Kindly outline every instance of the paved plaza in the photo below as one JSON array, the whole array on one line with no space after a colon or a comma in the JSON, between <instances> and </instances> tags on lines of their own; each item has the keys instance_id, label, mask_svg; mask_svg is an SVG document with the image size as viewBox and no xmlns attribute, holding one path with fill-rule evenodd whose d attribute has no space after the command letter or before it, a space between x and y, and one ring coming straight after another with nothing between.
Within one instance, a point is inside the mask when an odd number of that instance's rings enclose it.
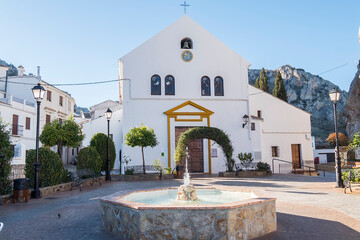
<instances>
[{"instance_id":1,"label":"paved plaza","mask_svg":"<svg viewBox=\"0 0 360 240\"><path fill-rule=\"evenodd\" d=\"M343 194L343 190L334 188L335 182L333 178L312 177L296 175L275 175L264 178L246 178L238 179L211 177L207 178L193 177L192 182L198 186L206 186L210 185L223 186L233 186L255 190L265 196L277 198L277 215L278 231L258 239L324 239L328 240L335 239L360 239L360 193ZM27 203L22 203L0 206L0 221L5 224L4 228L0 233L0 239L49 239L53 240L60 239L115 239L112 235L105 232L100 228L99 198L117 192L125 193L136 190L174 186L178 186L183 182L180 180L166 180L161 181L125 182L112 182L85 188L81 192L77 190L57 193L38 200L32 199Z\"/></svg>"}]
</instances>

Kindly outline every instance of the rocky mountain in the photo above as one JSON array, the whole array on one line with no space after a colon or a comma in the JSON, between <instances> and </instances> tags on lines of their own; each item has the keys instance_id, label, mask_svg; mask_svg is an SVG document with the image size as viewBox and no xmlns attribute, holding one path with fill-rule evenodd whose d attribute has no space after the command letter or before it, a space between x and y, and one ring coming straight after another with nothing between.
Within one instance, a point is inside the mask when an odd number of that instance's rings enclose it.
<instances>
[{"instance_id":1,"label":"rocky mountain","mask_svg":"<svg viewBox=\"0 0 360 240\"><path fill-rule=\"evenodd\" d=\"M3 60L0 59L0 65L8 66L11 68L8 71L8 76L16 76L18 75L18 71L16 67L12 64L9 64Z\"/></svg>"},{"instance_id":2,"label":"rocky mountain","mask_svg":"<svg viewBox=\"0 0 360 240\"><path fill-rule=\"evenodd\" d=\"M360 60L358 65L358 67L357 65L358 70L350 86L349 95L346 104L344 114L347 119L347 123L346 128L348 135L348 136L352 136L356 132L360 132L360 107L359 109L360 103Z\"/></svg>"},{"instance_id":3,"label":"rocky mountain","mask_svg":"<svg viewBox=\"0 0 360 240\"><path fill-rule=\"evenodd\" d=\"M342 90L337 86L329 81L324 79L320 76L311 74L303 69L291 67L290 65L285 65L273 70L265 70L269 83L270 93L272 93L277 72L280 71L284 82L288 97L288 102L291 104L312 114L311 121L312 131L312 135L323 140L328 137L329 133L334 132L333 104L330 100L328 93L332 88L336 88L341 92L339 101L337 105L337 110L340 116L339 123L339 131L345 133L345 118L343 114L345 105L349 94L345 91ZM260 76L261 69L249 69L249 83L254 85L256 78Z\"/></svg>"},{"instance_id":4,"label":"rocky mountain","mask_svg":"<svg viewBox=\"0 0 360 240\"><path fill-rule=\"evenodd\" d=\"M81 111L85 113L87 113L91 111L86 107L82 107L75 105L75 109L74 110L76 114L80 114Z\"/></svg>"}]
</instances>

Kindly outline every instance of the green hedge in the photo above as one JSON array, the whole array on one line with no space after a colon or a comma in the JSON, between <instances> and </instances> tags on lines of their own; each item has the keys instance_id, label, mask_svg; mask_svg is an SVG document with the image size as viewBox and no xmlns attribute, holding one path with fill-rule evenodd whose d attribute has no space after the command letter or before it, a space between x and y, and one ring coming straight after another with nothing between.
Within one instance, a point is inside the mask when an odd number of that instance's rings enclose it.
<instances>
[{"instance_id":1,"label":"green hedge","mask_svg":"<svg viewBox=\"0 0 360 240\"><path fill-rule=\"evenodd\" d=\"M102 162L101 158L96 149L90 146L81 149L78 154L76 169L92 169L95 173L99 174L101 172Z\"/></svg>"},{"instance_id":2,"label":"green hedge","mask_svg":"<svg viewBox=\"0 0 360 240\"><path fill-rule=\"evenodd\" d=\"M234 171L234 165L235 161L232 157L233 153L233 147L228 135L220 129L212 127L194 127L181 134L179 138L177 146L175 152L175 162L180 165L185 165L180 162L184 159L186 152L186 148L191 141L198 139L210 139L216 142L221 147L226 158L226 162L227 171L231 172Z\"/></svg>"},{"instance_id":3,"label":"green hedge","mask_svg":"<svg viewBox=\"0 0 360 240\"><path fill-rule=\"evenodd\" d=\"M9 178L11 171L11 160L13 156L13 152L12 147L10 141L10 135L9 131L6 130L6 124L4 124L0 117L0 172L0 195L10 193L12 190L11 182L12 182Z\"/></svg>"},{"instance_id":4,"label":"green hedge","mask_svg":"<svg viewBox=\"0 0 360 240\"><path fill-rule=\"evenodd\" d=\"M39 150L39 161L40 165L39 178L39 186L44 187L56 185L62 183L63 180L67 179L66 176L67 172L64 168L63 164L58 154L46 148L41 147ZM36 150L30 150L26 158L25 173L26 177L30 179L30 186L33 187L34 185L34 164L36 160Z\"/></svg>"},{"instance_id":5,"label":"green hedge","mask_svg":"<svg viewBox=\"0 0 360 240\"><path fill-rule=\"evenodd\" d=\"M100 133L96 133L92 138L90 142L90 146L95 148L98 153L99 153L102 163L101 171L106 171L107 153L107 142L108 138L106 134ZM112 170L113 169L116 156L115 147L113 140L110 137L109 145L110 165L110 170Z\"/></svg>"}]
</instances>

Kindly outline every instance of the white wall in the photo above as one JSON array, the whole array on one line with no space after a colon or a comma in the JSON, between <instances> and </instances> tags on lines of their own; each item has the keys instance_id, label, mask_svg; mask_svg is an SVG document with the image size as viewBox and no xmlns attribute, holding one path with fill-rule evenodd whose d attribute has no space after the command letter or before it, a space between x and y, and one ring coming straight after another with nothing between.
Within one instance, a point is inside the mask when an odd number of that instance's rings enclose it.
<instances>
[{"instance_id":1,"label":"white wall","mask_svg":"<svg viewBox=\"0 0 360 240\"><path fill-rule=\"evenodd\" d=\"M261 129L262 127L262 160L272 165L272 151L271 146L278 146L280 154L278 158L290 162L292 161L291 144L301 144L300 155L302 163L308 165L313 163L313 154L311 132L310 114L283 101L250 85L249 86L249 95L250 111L251 115L257 116L257 111L261 110L263 119ZM289 167L285 170L290 164L282 163L281 167L285 172L287 171L291 171L291 167ZM275 162L275 172L278 173L278 166L279 162Z\"/></svg>"},{"instance_id":2,"label":"white wall","mask_svg":"<svg viewBox=\"0 0 360 240\"><path fill-rule=\"evenodd\" d=\"M317 157L319 157L319 163L321 164L326 163L328 162L327 157L327 153L334 153L335 155L335 149L314 149L314 160Z\"/></svg>"},{"instance_id":3,"label":"white wall","mask_svg":"<svg viewBox=\"0 0 360 240\"><path fill-rule=\"evenodd\" d=\"M114 111L110 120L110 134L113 134L113 140L115 145L116 153L116 157L114 165L114 169L119 169L120 165L120 156L119 154L123 144L122 125L123 111L122 109ZM90 144L91 138L98 133L102 133L107 134L107 119L103 116L85 123L83 125L83 132L85 136L83 143L84 148Z\"/></svg>"}]
</instances>

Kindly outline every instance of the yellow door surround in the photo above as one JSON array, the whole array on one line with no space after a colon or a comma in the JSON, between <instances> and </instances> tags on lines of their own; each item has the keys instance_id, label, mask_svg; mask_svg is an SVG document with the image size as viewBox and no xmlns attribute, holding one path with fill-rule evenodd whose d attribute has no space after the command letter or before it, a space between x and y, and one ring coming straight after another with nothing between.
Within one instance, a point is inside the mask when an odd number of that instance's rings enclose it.
<instances>
[{"instance_id":1,"label":"yellow door surround","mask_svg":"<svg viewBox=\"0 0 360 240\"><path fill-rule=\"evenodd\" d=\"M174 118L175 122L179 121L186 122L202 122L204 118L207 119L207 126L210 127L210 117L214 112L211 111L191 101L187 101L163 113L168 116L167 117L168 147L168 167L171 167L171 148L170 127L170 118ZM199 112L185 112L177 111L184 107L189 105L199 110L202 110ZM211 175L212 170L211 169L211 146L210 139L208 139L208 146L209 168L209 172ZM189 116L189 118L182 118L179 116Z\"/></svg>"}]
</instances>

